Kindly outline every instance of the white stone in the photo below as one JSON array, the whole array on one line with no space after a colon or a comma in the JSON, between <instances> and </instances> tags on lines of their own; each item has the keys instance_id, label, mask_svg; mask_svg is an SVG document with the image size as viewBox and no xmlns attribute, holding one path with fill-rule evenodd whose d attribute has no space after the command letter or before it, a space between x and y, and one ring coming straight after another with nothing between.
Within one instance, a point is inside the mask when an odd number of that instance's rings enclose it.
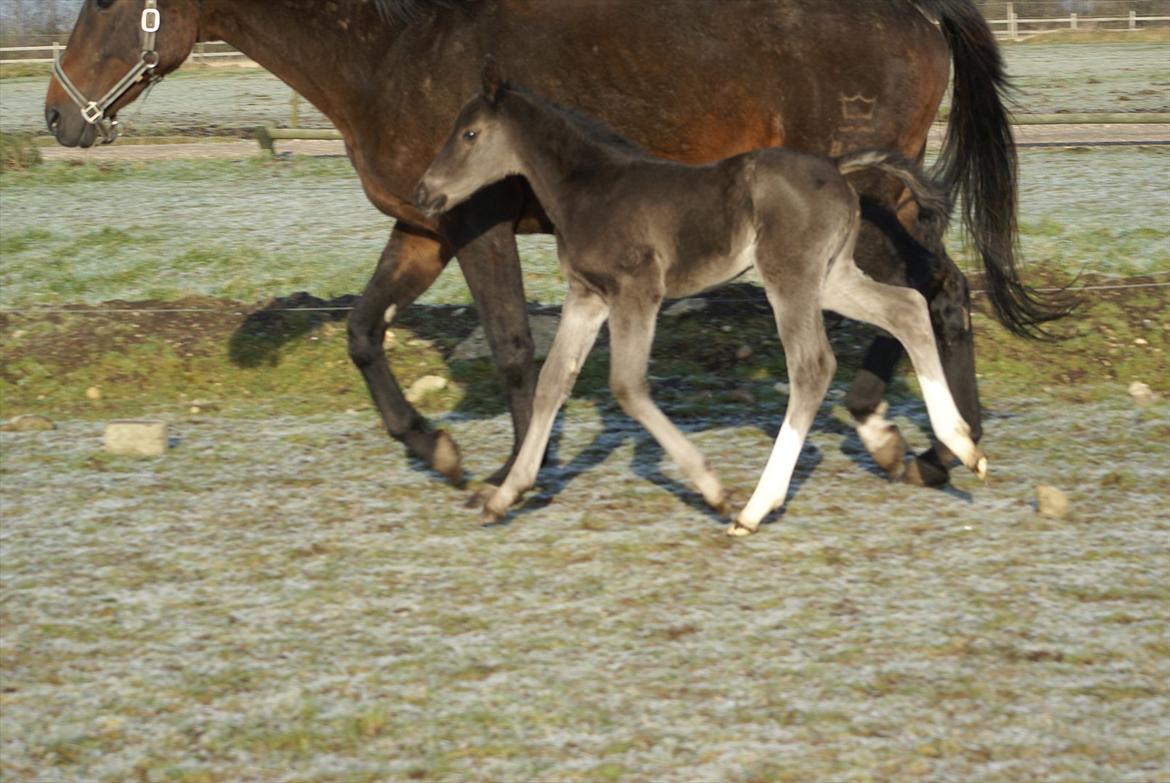
<instances>
[{"instance_id":1,"label":"white stone","mask_svg":"<svg viewBox=\"0 0 1170 783\"><path fill-rule=\"evenodd\" d=\"M664 317L677 317L702 311L706 309L708 305L707 300L698 298L690 298L677 301L661 312Z\"/></svg>"},{"instance_id":2,"label":"white stone","mask_svg":"<svg viewBox=\"0 0 1170 783\"><path fill-rule=\"evenodd\" d=\"M448 384L447 379L436 375L427 375L418 379L410 386L405 395L407 400L412 403L416 403L432 392L439 391L445 388Z\"/></svg>"},{"instance_id":3,"label":"white stone","mask_svg":"<svg viewBox=\"0 0 1170 783\"><path fill-rule=\"evenodd\" d=\"M104 446L106 451L112 454L127 456L160 456L166 452L168 445L167 423L153 420L119 420L108 423L104 435Z\"/></svg>"}]
</instances>

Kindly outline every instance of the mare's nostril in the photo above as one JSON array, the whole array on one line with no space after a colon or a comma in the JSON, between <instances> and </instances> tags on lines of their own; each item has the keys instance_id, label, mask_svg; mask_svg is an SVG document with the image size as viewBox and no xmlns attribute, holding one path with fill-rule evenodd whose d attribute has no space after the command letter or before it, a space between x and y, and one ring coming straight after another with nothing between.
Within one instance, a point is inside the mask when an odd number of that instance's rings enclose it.
<instances>
[{"instance_id":1,"label":"mare's nostril","mask_svg":"<svg viewBox=\"0 0 1170 783\"><path fill-rule=\"evenodd\" d=\"M46 120L49 130L55 134L59 126L61 117L60 112L54 108L46 109Z\"/></svg>"},{"instance_id":2,"label":"mare's nostril","mask_svg":"<svg viewBox=\"0 0 1170 783\"><path fill-rule=\"evenodd\" d=\"M415 191L414 201L417 206L421 207L425 207L429 194L425 185L421 181Z\"/></svg>"}]
</instances>

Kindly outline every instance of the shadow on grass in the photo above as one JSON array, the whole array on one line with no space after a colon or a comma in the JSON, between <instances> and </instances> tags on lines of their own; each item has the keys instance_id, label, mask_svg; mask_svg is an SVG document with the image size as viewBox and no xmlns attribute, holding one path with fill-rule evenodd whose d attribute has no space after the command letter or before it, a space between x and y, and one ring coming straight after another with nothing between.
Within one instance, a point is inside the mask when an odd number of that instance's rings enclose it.
<instances>
[{"instance_id":1,"label":"shadow on grass","mask_svg":"<svg viewBox=\"0 0 1170 783\"><path fill-rule=\"evenodd\" d=\"M770 307L760 287L740 282L699 296L706 304L701 312L660 320L650 372L654 400L681 429L690 433L744 426L756 426L770 443L780 426L788 399L772 390L773 383L788 376ZM592 402L602 414L603 432L566 465L541 471L543 491L534 495L517 513L539 509L578 476L602 463L630 437L635 438L634 472L719 521L693 488L669 478L661 470L663 454L657 442L617 409L608 388L607 336L604 330L576 383L572 396ZM507 414L503 392L490 357L450 360L456 348L474 332L479 319L471 306L440 305L408 307L393 325L439 350L450 377L465 392L448 415L454 418L482 419ZM356 297L351 295L325 300L301 292L272 300L247 316L229 339L229 358L242 368L277 367L284 352L328 324L343 324ZM830 315L825 319L840 369L837 382L850 382L875 331ZM876 477L887 478L865 451L852 428L829 414L825 405L813 428L846 435L842 450L858 466ZM913 417L929 438L922 401L912 394L901 376L895 376L886 397L911 402L924 414ZM790 494L805 482L821 458L810 464L807 450L797 468ZM410 362L410 349L403 348L390 357L392 369ZM559 315L559 307L532 307L530 314ZM550 446L550 463L555 464L559 423ZM761 469L769 452L759 454ZM410 461L416 469L426 469L421 462ZM501 465L509 455L500 453Z\"/></svg>"}]
</instances>

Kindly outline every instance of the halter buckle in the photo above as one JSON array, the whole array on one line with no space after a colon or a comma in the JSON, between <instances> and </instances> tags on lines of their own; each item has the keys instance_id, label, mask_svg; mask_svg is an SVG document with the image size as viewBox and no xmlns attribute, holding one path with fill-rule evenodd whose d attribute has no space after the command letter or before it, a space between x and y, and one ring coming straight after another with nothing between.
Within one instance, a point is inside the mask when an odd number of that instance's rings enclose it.
<instances>
[{"instance_id":1,"label":"halter buckle","mask_svg":"<svg viewBox=\"0 0 1170 783\"><path fill-rule=\"evenodd\" d=\"M155 33L160 29L161 23L161 14L157 8L148 7L143 9L141 17L141 27L144 32L149 33Z\"/></svg>"},{"instance_id":2,"label":"halter buckle","mask_svg":"<svg viewBox=\"0 0 1170 783\"><path fill-rule=\"evenodd\" d=\"M81 109L81 114L83 118L88 124L95 125L101 120L104 114L104 110L95 102L91 101Z\"/></svg>"}]
</instances>

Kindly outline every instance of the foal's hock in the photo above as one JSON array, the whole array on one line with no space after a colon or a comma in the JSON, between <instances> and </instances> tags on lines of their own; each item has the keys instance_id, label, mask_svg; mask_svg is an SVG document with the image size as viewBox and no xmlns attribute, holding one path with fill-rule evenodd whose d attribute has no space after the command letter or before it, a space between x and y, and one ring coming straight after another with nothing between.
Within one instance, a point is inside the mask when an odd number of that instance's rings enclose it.
<instances>
[{"instance_id":1,"label":"foal's hock","mask_svg":"<svg viewBox=\"0 0 1170 783\"><path fill-rule=\"evenodd\" d=\"M955 404L943 374L925 300L917 291L876 283L860 271L852 259L859 228L859 199L844 174L873 169L900 179L925 212L945 210L946 204L915 166L886 151L866 152L832 160L781 149L758 150L699 167L658 160L593 120L524 89L505 84L490 60L483 74L483 90L464 105L449 138L419 183L415 200L432 215L453 208L487 185L514 174L525 177L557 228L558 255L569 285L559 329L538 381L533 419L511 472L485 505L486 516L500 518L534 481L554 420L603 324L608 320L611 344L610 386L622 409L649 430L697 487L708 504L722 512L726 504L724 490L701 454L649 398L646 374L658 310L664 298L687 296L727 281L754 265L761 275L788 361L791 395L780 433L752 497L728 530L733 536L755 532L764 517L783 504L798 456L837 365L823 328L823 308L882 327L900 341L912 359L936 436L967 466L984 477L987 464Z\"/></svg>"}]
</instances>

